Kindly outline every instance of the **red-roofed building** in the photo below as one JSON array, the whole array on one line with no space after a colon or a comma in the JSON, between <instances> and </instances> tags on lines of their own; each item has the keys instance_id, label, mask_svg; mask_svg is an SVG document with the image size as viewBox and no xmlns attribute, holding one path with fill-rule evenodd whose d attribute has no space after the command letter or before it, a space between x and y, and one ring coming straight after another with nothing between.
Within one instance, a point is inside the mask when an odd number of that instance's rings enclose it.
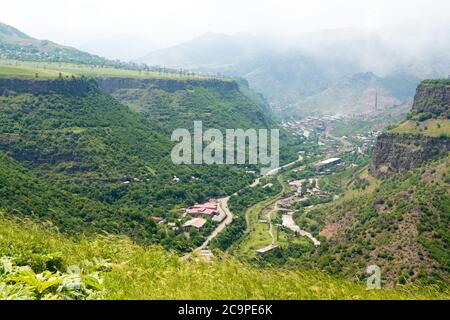
<instances>
[{"instance_id":1,"label":"red-roofed building","mask_svg":"<svg viewBox=\"0 0 450 320\"><path fill-rule=\"evenodd\" d=\"M186 210L186 215L188 216L195 217L208 216L212 217L215 215L219 214L218 209L218 205L216 201L215 200L211 200L210 202L203 204L197 204L191 207Z\"/></svg>"}]
</instances>

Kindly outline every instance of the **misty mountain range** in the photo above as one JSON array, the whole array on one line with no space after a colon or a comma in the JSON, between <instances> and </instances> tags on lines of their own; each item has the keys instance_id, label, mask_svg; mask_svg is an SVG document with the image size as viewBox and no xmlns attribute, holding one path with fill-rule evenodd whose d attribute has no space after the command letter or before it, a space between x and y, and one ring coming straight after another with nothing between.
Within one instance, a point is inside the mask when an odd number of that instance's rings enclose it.
<instances>
[{"instance_id":1,"label":"misty mountain range","mask_svg":"<svg viewBox=\"0 0 450 320\"><path fill-rule=\"evenodd\" d=\"M243 33L234 35L226 35L209 33L187 42L169 48L153 51L136 61L146 64L188 69L199 72L218 73L229 76L242 77L248 80L252 88L264 94L274 108L285 115L317 113L337 113L341 114L370 111L378 93L381 108L409 103L414 95L415 88L420 81L427 78L446 77L450 74L450 45L449 32L437 25L431 26L413 26L404 24L390 29L385 29L370 33L347 29L322 31L289 40L266 36L255 36Z\"/></svg>"},{"instance_id":2,"label":"misty mountain range","mask_svg":"<svg viewBox=\"0 0 450 320\"><path fill-rule=\"evenodd\" d=\"M112 36L86 45L81 48L98 56L47 41L34 39L14 28L3 24L0 25L0 44L3 58L25 60L37 57L35 53L39 51L39 60L58 61L62 55L70 62L117 66L117 62L99 57L126 59L130 57L142 55L132 61L149 65L185 69L197 72L219 74L246 79L254 90L263 94L273 109L282 117L294 117L312 114L349 114L372 111L377 96L378 108L385 109L410 103L418 83L423 79L447 77L450 73L450 38L447 28L436 23L432 26L403 23L399 25L369 33L351 29L340 29L320 31L289 39L280 37L242 33L231 35L208 33L187 42L163 49L153 50L157 45L136 36Z\"/></svg>"}]
</instances>

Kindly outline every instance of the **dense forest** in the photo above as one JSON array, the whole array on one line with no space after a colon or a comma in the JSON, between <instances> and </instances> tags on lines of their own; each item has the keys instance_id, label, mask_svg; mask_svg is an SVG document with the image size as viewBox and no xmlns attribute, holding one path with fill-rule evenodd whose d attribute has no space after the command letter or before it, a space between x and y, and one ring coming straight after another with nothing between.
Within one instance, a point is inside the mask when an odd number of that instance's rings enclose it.
<instances>
[{"instance_id":1,"label":"dense forest","mask_svg":"<svg viewBox=\"0 0 450 320\"><path fill-rule=\"evenodd\" d=\"M164 218L180 225L178 213L181 208L230 194L251 183L255 176L256 167L212 165L174 165L170 159L170 151L173 145L170 139L171 128L168 124L141 113L135 113L102 90L93 79L84 78L80 79L63 79L51 81L48 92L33 93L31 85L29 91L18 93L6 88L0 98L1 123L0 130L0 150L16 161L44 186L34 188L44 193L34 202L26 200L26 196L12 192L12 186L3 189L5 195L1 201L2 207L28 215L34 212L54 222L65 231L83 231L102 230L132 235L144 241L160 241L169 238L180 243L175 244L168 240L163 241L165 245L183 251L188 250L190 246L184 243L198 244L202 235L187 240L175 232L159 232L150 218L155 216ZM66 192L69 198L89 200L84 211L73 213L81 206L65 204L68 208L64 210L60 194L55 194L56 200L45 201L45 192L52 198L53 191ZM6 168L2 172L6 181L14 181L16 172ZM231 93L254 108L258 107L236 91ZM228 102L230 109L239 104L237 100ZM211 105L219 111L221 106L220 102ZM52 86L57 86L63 90L52 91ZM14 203L22 203L21 208L14 208ZM246 124L247 128L254 119L250 118ZM211 93L210 99L220 100ZM59 214L51 214L52 210L57 210ZM85 222L77 225L78 220ZM261 122L254 125L265 125Z\"/></svg>"}]
</instances>

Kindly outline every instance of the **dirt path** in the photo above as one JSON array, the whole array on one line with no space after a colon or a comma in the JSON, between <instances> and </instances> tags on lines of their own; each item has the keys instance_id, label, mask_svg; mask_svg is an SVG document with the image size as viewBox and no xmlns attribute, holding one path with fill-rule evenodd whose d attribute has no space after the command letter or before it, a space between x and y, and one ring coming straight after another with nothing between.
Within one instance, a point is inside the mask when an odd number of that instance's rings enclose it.
<instances>
[{"instance_id":1,"label":"dirt path","mask_svg":"<svg viewBox=\"0 0 450 320\"><path fill-rule=\"evenodd\" d=\"M268 216L269 228L269 232L268 230L270 237L271 235L272 241L272 245L275 245L276 240L275 239L273 232L272 215L272 214L276 208L272 208L270 209L269 210Z\"/></svg>"}]
</instances>

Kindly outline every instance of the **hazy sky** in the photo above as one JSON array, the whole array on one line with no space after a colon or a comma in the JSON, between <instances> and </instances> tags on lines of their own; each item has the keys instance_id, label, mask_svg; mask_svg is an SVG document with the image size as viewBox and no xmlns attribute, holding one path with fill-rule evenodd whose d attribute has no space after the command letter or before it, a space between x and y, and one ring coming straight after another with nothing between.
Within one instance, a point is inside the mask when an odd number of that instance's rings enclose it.
<instances>
[{"instance_id":1,"label":"hazy sky","mask_svg":"<svg viewBox=\"0 0 450 320\"><path fill-rule=\"evenodd\" d=\"M80 46L95 40L116 35L133 35L146 38L160 45L168 45L187 40L206 32L213 32L230 34L240 32L248 32L256 34L266 33L287 36L323 29L344 28L348 27L371 30L405 21L418 20L424 21L449 20L450 0L289 0L140 0L1 0L0 21L14 26L34 37L51 40L69 45Z\"/></svg>"}]
</instances>

